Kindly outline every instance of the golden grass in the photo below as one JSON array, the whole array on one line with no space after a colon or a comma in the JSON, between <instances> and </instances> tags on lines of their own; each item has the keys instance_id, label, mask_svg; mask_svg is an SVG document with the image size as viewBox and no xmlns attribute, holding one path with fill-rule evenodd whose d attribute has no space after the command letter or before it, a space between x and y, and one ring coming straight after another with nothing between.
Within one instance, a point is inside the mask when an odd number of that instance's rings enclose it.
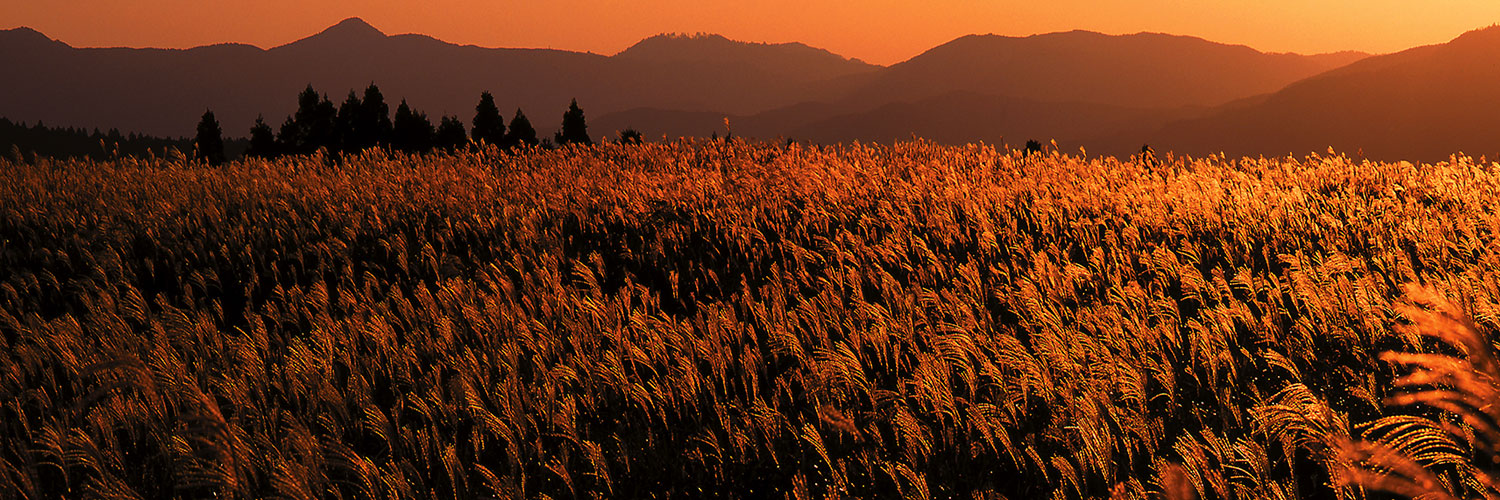
<instances>
[{"instance_id":1,"label":"golden grass","mask_svg":"<svg viewBox=\"0 0 1500 500\"><path fill-rule=\"evenodd\" d=\"M315 157L204 168L173 159L0 164L0 487L0 498L996 498L1366 498L1371 487L1434 498L1495 495L1486 460L1498 440L1492 335L1500 312L1500 167L1462 157L1431 165L1356 162L1338 155L1264 159L1026 157L984 146L943 147L925 143L817 147L683 142L413 157L373 152L338 163ZM1460 302L1451 310L1402 290L1407 282Z\"/></svg>"}]
</instances>

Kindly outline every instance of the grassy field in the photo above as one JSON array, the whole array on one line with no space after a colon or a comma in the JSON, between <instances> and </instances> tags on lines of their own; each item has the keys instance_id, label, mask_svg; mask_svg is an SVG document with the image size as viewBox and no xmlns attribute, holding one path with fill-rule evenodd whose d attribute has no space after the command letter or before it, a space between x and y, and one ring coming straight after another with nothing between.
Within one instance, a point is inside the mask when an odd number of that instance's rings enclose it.
<instances>
[{"instance_id":1,"label":"grassy field","mask_svg":"<svg viewBox=\"0 0 1500 500\"><path fill-rule=\"evenodd\" d=\"M1160 158L1122 160L925 144L816 147L683 142L544 151L411 157L374 152L336 164L317 157L202 168L174 159L21 163L0 160L0 492L0 498L1057 498L1362 498L1352 441L1382 441L1431 473L1437 487L1464 497L1488 492L1474 439L1484 425L1428 407L1386 405L1405 367L1384 352L1464 354L1414 328L1409 283L1451 300L1480 335L1500 328L1500 166L1460 157L1435 165L1366 163L1335 155L1251 160Z\"/></svg>"}]
</instances>

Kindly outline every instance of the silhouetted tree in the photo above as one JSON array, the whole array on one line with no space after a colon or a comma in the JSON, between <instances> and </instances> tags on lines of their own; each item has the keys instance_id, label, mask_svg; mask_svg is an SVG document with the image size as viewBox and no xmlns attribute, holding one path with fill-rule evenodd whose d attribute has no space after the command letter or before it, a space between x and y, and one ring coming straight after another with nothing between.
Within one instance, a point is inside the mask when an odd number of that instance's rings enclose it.
<instances>
[{"instance_id":1,"label":"silhouetted tree","mask_svg":"<svg viewBox=\"0 0 1500 500\"><path fill-rule=\"evenodd\" d=\"M107 136L96 128L92 130L70 127L49 128L40 122L30 125L23 122L12 122L0 117L0 151L15 159L17 152L22 156L33 161L39 157L63 158L86 157L101 160L123 156L140 156L151 155L159 158L168 154L169 149L187 152L191 155L195 148L193 136L176 139L154 137L133 132L122 137L117 132L112 136ZM231 140L225 140L225 151L231 150Z\"/></svg>"},{"instance_id":2,"label":"silhouetted tree","mask_svg":"<svg viewBox=\"0 0 1500 500\"><path fill-rule=\"evenodd\" d=\"M335 123L337 112L331 101L317 93L309 84L298 98L298 108L292 119L293 124L292 135L282 139L291 150L298 153L311 153L319 148L332 146L336 128Z\"/></svg>"},{"instance_id":3,"label":"silhouetted tree","mask_svg":"<svg viewBox=\"0 0 1500 500\"><path fill-rule=\"evenodd\" d=\"M270 126L264 122L263 116L258 116L255 123L250 130L250 143L245 156L263 158L271 158L279 154L276 141Z\"/></svg>"},{"instance_id":4,"label":"silhouetted tree","mask_svg":"<svg viewBox=\"0 0 1500 500\"><path fill-rule=\"evenodd\" d=\"M357 149L361 150L389 143L393 132L393 126L388 105L384 100L383 95L375 84L371 83L364 91L359 112L356 117L353 125L354 145Z\"/></svg>"},{"instance_id":5,"label":"silhouetted tree","mask_svg":"<svg viewBox=\"0 0 1500 500\"><path fill-rule=\"evenodd\" d=\"M455 150L467 144L469 140L462 122L457 116L443 116L436 132L435 145L440 148L448 150Z\"/></svg>"},{"instance_id":6,"label":"silhouetted tree","mask_svg":"<svg viewBox=\"0 0 1500 500\"><path fill-rule=\"evenodd\" d=\"M300 132L297 124L292 117L288 116L278 129L276 142L277 146L278 154L292 154L297 152L295 148L299 140Z\"/></svg>"},{"instance_id":7,"label":"silhouetted tree","mask_svg":"<svg viewBox=\"0 0 1500 500\"><path fill-rule=\"evenodd\" d=\"M277 135L280 150L285 153L311 153L321 147L333 147L337 129L337 111L331 101L317 93L309 84L298 96L298 107L295 113L283 123Z\"/></svg>"},{"instance_id":8,"label":"silhouetted tree","mask_svg":"<svg viewBox=\"0 0 1500 500\"><path fill-rule=\"evenodd\" d=\"M221 128L212 111L206 111L202 117L197 127L197 133L194 140L195 152L195 160L202 161L212 165L219 165L225 162L224 146Z\"/></svg>"},{"instance_id":9,"label":"silhouetted tree","mask_svg":"<svg viewBox=\"0 0 1500 500\"><path fill-rule=\"evenodd\" d=\"M352 89L343 103L339 106L335 121L335 142L339 151L346 152L357 151L361 149L360 138L356 127L362 108L362 102Z\"/></svg>"},{"instance_id":10,"label":"silhouetted tree","mask_svg":"<svg viewBox=\"0 0 1500 500\"><path fill-rule=\"evenodd\" d=\"M312 115L309 130L310 145L314 149L322 147L332 149L337 149L337 108L324 94L318 102Z\"/></svg>"},{"instance_id":11,"label":"silhouetted tree","mask_svg":"<svg viewBox=\"0 0 1500 500\"><path fill-rule=\"evenodd\" d=\"M1029 155L1041 153L1044 150L1040 142L1033 139L1026 142L1024 149L1024 154L1029 156Z\"/></svg>"},{"instance_id":12,"label":"silhouetted tree","mask_svg":"<svg viewBox=\"0 0 1500 500\"><path fill-rule=\"evenodd\" d=\"M539 142L536 132L520 108L518 108L509 125L509 131L506 136L505 145L508 147L523 145L533 146L539 144Z\"/></svg>"},{"instance_id":13,"label":"silhouetted tree","mask_svg":"<svg viewBox=\"0 0 1500 500\"><path fill-rule=\"evenodd\" d=\"M423 152L431 149L434 132L432 124L425 114L412 110L403 98L399 105L393 119L393 137L392 144L396 149L407 152Z\"/></svg>"},{"instance_id":14,"label":"silhouetted tree","mask_svg":"<svg viewBox=\"0 0 1500 500\"><path fill-rule=\"evenodd\" d=\"M627 128L619 133L619 142L623 144L641 144L643 140L641 133L632 128Z\"/></svg>"},{"instance_id":15,"label":"silhouetted tree","mask_svg":"<svg viewBox=\"0 0 1500 500\"><path fill-rule=\"evenodd\" d=\"M592 142L587 132L587 126L583 110L578 107L576 99L573 99L568 109L563 115L561 129L555 134L555 142L560 146L570 144L578 144L591 145Z\"/></svg>"},{"instance_id":16,"label":"silhouetted tree","mask_svg":"<svg viewBox=\"0 0 1500 500\"><path fill-rule=\"evenodd\" d=\"M504 120L499 111L490 92L486 91L481 94L472 123L471 135L474 141L497 145L503 145L506 138Z\"/></svg>"}]
</instances>

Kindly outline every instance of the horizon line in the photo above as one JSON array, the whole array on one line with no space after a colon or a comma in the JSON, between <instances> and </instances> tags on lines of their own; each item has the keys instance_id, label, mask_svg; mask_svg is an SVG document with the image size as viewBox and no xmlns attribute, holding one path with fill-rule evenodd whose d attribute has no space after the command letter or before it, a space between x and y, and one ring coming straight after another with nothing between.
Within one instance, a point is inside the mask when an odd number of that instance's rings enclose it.
<instances>
[{"instance_id":1,"label":"horizon line","mask_svg":"<svg viewBox=\"0 0 1500 500\"><path fill-rule=\"evenodd\" d=\"M1022 35L995 33L967 33L921 50L910 56L888 64L877 63L861 57L847 55L801 41L772 41L740 39L712 31L683 32L679 31L665 31L645 36L612 53L601 53L583 49L562 48L555 46L496 46L450 41L431 34L414 32L388 33L358 16L352 16L294 40L270 46L264 46L253 43L229 40L205 44L185 46L76 45L50 35L32 26L20 25L0 29L1 31L29 30L74 49L190 50L208 47L231 45L252 47L264 51L285 47L310 39L351 21L356 21L375 30L386 38L417 36L429 38L449 45L494 50L546 50L615 57L648 40L664 36L693 38L700 37L718 37L735 43L769 45L800 45L832 54L850 61L881 67L889 67L909 61L934 49L965 38L990 36L1017 39L1082 32L1111 37L1125 37L1145 35L1157 35L1195 39L1210 43L1233 47L1245 47L1263 54L1278 55L1317 56L1347 54L1363 54L1369 56L1385 55L1435 44L1416 45L1392 52L1371 52L1354 49L1317 52L1275 51L1263 50L1248 44L1219 41L1196 35L1144 30L1128 33L1116 33L1080 28L1065 30L1037 32ZM1486 27L1477 27L1464 32L1480 31Z\"/></svg>"}]
</instances>

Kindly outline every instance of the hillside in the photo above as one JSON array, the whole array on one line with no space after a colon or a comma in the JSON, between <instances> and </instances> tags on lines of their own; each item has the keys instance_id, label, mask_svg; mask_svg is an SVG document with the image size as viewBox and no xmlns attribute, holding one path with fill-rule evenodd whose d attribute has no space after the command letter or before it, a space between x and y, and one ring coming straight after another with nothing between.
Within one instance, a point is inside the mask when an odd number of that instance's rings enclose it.
<instances>
[{"instance_id":1,"label":"hillside","mask_svg":"<svg viewBox=\"0 0 1500 500\"><path fill-rule=\"evenodd\" d=\"M787 137L819 142L880 141L921 137L952 145L975 141L1021 143L1028 139L1052 140L1109 154L1128 154L1154 138L1152 132L1168 123L1200 115L1225 104L1272 92L1286 85L1364 58L1366 54L1350 52L1318 55L1271 54L1190 37L1155 34L1111 35L1082 31L1020 37L977 35L963 37L880 71L825 81L817 99L750 115L701 110L681 110L643 107L600 116L600 130L618 130L626 126L654 133L706 136L711 132L723 133L722 120L728 117L739 135L764 138Z\"/></svg>"},{"instance_id":2,"label":"hillside","mask_svg":"<svg viewBox=\"0 0 1500 500\"><path fill-rule=\"evenodd\" d=\"M1192 37L1145 33L1126 35L1106 35L1086 30L1021 37L976 34L959 38L891 67L852 95L858 100L881 102L924 99L956 91L962 91L1048 102L1078 102L1137 108L1163 108L1219 105L1233 100L1280 89L1285 85L1361 59L1365 54L1345 53L1311 56L1263 53L1247 47L1222 44Z\"/></svg>"},{"instance_id":3,"label":"hillside","mask_svg":"<svg viewBox=\"0 0 1500 500\"><path fill-rule=\"evenodd\" d=\"M435 119L448 113L468 120L479 92L491 90L505 112L522 107L544 136L551 132L567 102L576 97L594 122L594 135L607 138L628 125L651 137L713 134L729 116L739 135L757 137L800 136L815 140L879 140L931 133L942 140L1002 140L1022 136L1085 143L1100 135L1100 123L1120 124L1121 109L1143 121L1124 123L1130 130L1153 129L1202 109L1272 91L1291 82L1360 58L1360 53L1309 56L1274 54L1187 37L1146 34L1112 36L1080 31L1022 37L966 36L886 69L798 43L745 43L714 35L662 35L648 38L612 56L545 49L504 49L454 45L421 34L389 35L358 19L349 19L304 39L268 50L235 43L185 49L75 48L25 28L0 32L0 63L27 77L0 79L0 117L173 136L187 135L205 108L213 109L231 136L243 135L259 113L274 125L293 110L293 96L309 82L336 102L348 91L376 82L391 100L403 98ZM979 107L965 112L954 96L969 96ZM1040 116L1054 125L1028 128L1027 121Z\"/></svg>"},{"instance_id":4,"label":"hillside","mask_svg":"<svg viewBox=\"0 0 1500 500\"><path fill-rule=\"evenodd\" d=\"M1258 100L1222 108L1202 118L1174 123L1157 134L1162 145L1197 153L1220 151L1236 155L1298 155L1332 148L1374 159L1437 160L1459 151L1496 158L1500 148L1495 130L1500 129L1500 92L1495 91L1500 75L1500 28L1492 27L1467 33L1447 43L1416 48L1389 55L1372 57L1294 84Z\"/></svg>"},{"instance_id":5,"label":"hillside","mask_svg":"<svg viewBox=\"0 0 1500 500\"><path fill-rule=\"evenodd\" d=\"M733 57L704 57L702 40L670 38L650 40L615 57L547 49L501 49L454 45L422 35L388 35L357 19L349 19L306 39L270 49L230 44L184 49L73 48L25 28L0 32L0 64L27 77L0 79L0 115L11 119L126 130L161 135L187 135L204 108L213 108L230 134L244 134L258 113L274 124L293 110L295 94L309 83L338 102L346 92L377 82L388 97L403 98L434 117L454 113L467 120L481 91L492 91L503 109L524 108L543 134L548 134L572 97L594 115L642 106L754 113L802 101L803 91L821 79L870 71L875 67L802 46L757 44L720 40L708 50L729 53Z\"/></svg>"}]
</instances>

